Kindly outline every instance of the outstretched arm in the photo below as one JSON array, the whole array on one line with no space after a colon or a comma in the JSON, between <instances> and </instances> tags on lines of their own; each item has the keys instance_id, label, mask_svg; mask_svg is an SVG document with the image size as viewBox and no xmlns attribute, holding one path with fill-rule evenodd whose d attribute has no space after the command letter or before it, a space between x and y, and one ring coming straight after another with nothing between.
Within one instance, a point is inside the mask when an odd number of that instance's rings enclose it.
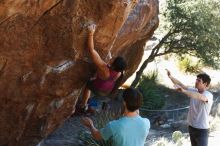
<instances>
[{"instance_id":1,"label":"outstretched arm","mask_svg":"<svg viewBox=\"0 0 220 146\"><path fill-rule=\"evenodd\" d=\"M186 90L180 87L176 90L179 91L185 94L189 97L200 100L204 102L208 102L208 98L202 94L199 93Z\"/></svg>"},{"instance_id":2,"label":"outstretched arm","mask_svg":"<svg viewBox=\"0 0 220 146\"><path fill-rule=\"evenodd\" d=\"M93 41L94 37L93 38L96 27L95 24L91 24L93 25L89 25L88 28L89 33L88 40L88 47L89 53L91 57L97 68L97 71L100 76L100 77L107 78L108 78L109 74L109 70L108 70L106 62L102 60L102 59L98 53L94 48L94 39Z\"/></svg>"},{"instance_id":3,"label":"outstretched arm","mask_svg":"<svg viewBox=\"0 0 220 146\"><path fill-rule=\"evenodd\" d=\"M186 87L188 86L186 86L178 80L172 76L170 71L167 69L166 68L167 74L168 76L175 85L178 85L185 90L189 89Z\"/></svg>"},{"instance_id":4,"label":"outstretched arm","mask_svg":"<svg viewBox=\"0 0 220 146\"><path fill-rule=\"evenodd\" d=\"M94 125L92 120L90 118L86 117L85 117L81 119L83 120L82 121L83 125L87 127L88 129L89 127L89 131L90 130L92 135L94 139L99 140L103 139L102 138L102 137L98 129L96 129Z\"/></svg>"}]
</instances>

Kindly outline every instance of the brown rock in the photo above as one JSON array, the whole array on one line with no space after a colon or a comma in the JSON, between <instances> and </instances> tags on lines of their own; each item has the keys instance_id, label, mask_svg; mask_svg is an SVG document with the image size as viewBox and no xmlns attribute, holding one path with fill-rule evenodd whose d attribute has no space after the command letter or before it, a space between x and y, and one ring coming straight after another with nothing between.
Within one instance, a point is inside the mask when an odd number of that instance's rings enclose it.
<instances>
[{"instance_id":1,"label":"brown rock","mask_svg":"<svg viewBox=\"0 0 220 146\"><path fill-rule=\"evenodd\" d=\"M86 49L87 30L85 29L89 23L93 23L97 24L97 30L95 34L95 47L104 59L108 62L110 52L113 57L120 55L124 57L128 64L125 79L132 75L139 65L142 56L145 43L152 35L158 24L158 0L142 0L138 1L132 0L46 0L0 0L0 94L0 145L11 146L24 146L35 145L61 124L65 119L69 117L74 110L76 102L83 88L86 81L94 72L94 66L88 56Z\"/></svg>"}]
</instances>

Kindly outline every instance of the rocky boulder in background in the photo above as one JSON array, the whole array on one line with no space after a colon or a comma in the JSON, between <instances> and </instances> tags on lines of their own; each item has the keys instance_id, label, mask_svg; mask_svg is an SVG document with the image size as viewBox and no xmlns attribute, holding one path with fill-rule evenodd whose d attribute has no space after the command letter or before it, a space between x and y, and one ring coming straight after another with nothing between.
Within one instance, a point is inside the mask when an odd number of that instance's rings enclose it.
<instances>
[{"instance_id":1,"label":"rocky boulder in background","mask_svg":"<svg viewBox=\"0 0 220 146\"><path fill-rule=\"evenodd\" d=\"M158 24L158 0L54 0L0 0L0 94L0 146L24 146L35 145L55 129L67 118L74 112L76 102L86 82L92 75L95 71L94 66L86 51L87 27L90 23L94 23L98 26L95 35L95 47L104 60L108 61L110 56L115 57L119 55L124 57L128 63L128 67L126 71L125 80L135 72L141 60L145 43L152 35Z\"/></svg>"}]
</instances>

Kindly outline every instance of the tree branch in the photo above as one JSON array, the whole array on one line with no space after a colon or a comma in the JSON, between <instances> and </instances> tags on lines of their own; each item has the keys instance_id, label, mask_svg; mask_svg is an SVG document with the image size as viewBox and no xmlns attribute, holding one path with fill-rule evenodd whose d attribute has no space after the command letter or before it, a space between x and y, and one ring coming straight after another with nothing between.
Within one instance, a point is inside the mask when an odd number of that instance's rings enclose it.
<instances>
[{"instance_id":1,"label":"tree branch","mask_svg":"<svg viewBox=\"0 0 220 146\"><path fill-rule=\"evenodd\" d=\"M148 64L148 63L152 62L157 55L160 49L163 44L173 33L174 32L169 31L161 40L152 50L150 55L149 56L143 63L140 68L136 73L136 76L134 80L131 85L132 87L136 87L144 70Z\"/></svg>"}]
</instances>

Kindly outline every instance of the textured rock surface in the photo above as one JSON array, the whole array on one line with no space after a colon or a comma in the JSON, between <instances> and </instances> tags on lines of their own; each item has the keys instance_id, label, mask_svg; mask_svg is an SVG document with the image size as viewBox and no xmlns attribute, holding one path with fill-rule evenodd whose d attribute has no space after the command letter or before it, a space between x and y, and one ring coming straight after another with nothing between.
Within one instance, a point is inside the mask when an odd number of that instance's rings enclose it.
<instances>
[{"instance_id":1,"label":"textured rock surface","mask_svg":"<svg viewBox=\"0 0 220 146\"><path fill-rule=\"evenodd\" d=\"M158 25L158 0L95 0L0 0L0 94L0 145L23 146L36 145L41 139L45 137L61 124L74 110L76 102L83 88L86 81L94 72L94 66L88 56L86 49L86 40L87 32L85 28L91 23L97 23L97 30L95 34L95 45L102 58L108 61L110 53L112 57L120 55L124 57L128 64L125 79L131 75L136 69L140 61L143 54L143 47Z\"/></svg>"}]
</instances>

